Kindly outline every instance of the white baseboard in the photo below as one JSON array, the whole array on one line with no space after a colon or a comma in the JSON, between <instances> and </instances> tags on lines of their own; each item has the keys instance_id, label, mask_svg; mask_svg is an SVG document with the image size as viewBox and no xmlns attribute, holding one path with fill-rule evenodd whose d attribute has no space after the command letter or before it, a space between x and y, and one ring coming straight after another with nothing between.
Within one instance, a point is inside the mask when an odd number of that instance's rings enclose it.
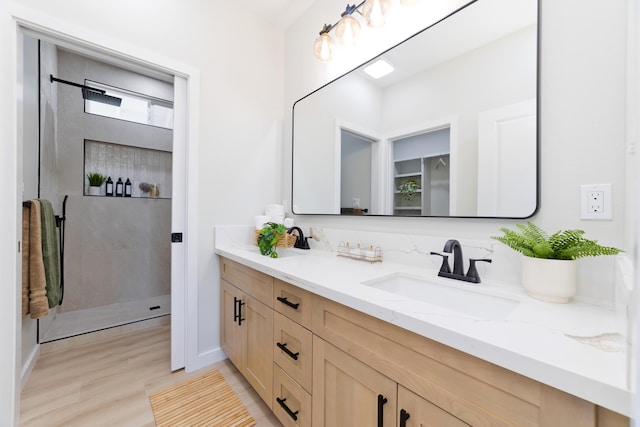
<instances>
[{"instance_id":1,"label":"white baseboard","mask_svg":"<svg viewBox=\"0 0 640 427\"><path fill-rule=\"evenodd\" d=\"M21 390L24 388L35 366L40 354L40 345L36 344L33 349L23 366L21 374Z\"/></svg>"}]
</instances>

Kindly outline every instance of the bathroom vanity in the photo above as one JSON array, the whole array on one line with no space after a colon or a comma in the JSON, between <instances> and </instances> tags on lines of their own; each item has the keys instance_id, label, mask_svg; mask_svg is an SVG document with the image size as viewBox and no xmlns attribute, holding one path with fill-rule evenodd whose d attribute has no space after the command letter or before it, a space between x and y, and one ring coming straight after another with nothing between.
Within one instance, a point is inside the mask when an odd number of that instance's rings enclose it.
<instances>
[{"instance_id":1,"label":"bathroom vanity","mask_svg":"<svg viewBox=\"0 0 640 427\"><path fill-rule=\"evenodd\" d=\"M221 347L285 426L360 425L404 426L421 425L456 426L468 425L527 426L627 426L630 400L626 385L626 365L624 353L587 343L563 329L582 330L615 327L609 311L583 304L553 305L520 297L504 319L486 319L481 312L466 316L449 309L376 289L371 283L397 273L398 266L383 263L375 265L314 251L287 250L277 260L262 256L251 246L216 244L216 251L220 256L221 286Z\"/></svg>"}]
</instances>

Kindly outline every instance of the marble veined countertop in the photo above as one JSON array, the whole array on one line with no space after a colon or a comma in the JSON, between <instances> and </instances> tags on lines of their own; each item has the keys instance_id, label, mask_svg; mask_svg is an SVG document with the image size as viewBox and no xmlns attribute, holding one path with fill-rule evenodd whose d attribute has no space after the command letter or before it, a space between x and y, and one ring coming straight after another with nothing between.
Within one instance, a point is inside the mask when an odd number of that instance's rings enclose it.
<instances>
[{"instance_id":1,"label":"marble veined countertop","mask_svg":"<svg viewBox=\"0 0 640 427\"><path fill-rule=\"evenodd\" d=\"M217 229L215 253L324 297L543 383L629 417L631 397L628 387L627 339L622 335L614 312L606 308L573 301L567 304L555 304L538 301L529 297L517 287L506 289L486 281L479 285L468 284L457 280L439 278L435 272L413 266L387 262L373 263L341 257L326 251L305 251L291 248L278 250L282 257L274 259L260 255L257 248L246 242L241 244L217 236L221 234ZM491 296L481 299L480 315L452 310L440 305L374 288L365 284L400 273L422 279L453 289ZM510 301L506 312L499 302ZM484 312L495 312L495 316L483 316Z\"/></svg>"}]
</instances>

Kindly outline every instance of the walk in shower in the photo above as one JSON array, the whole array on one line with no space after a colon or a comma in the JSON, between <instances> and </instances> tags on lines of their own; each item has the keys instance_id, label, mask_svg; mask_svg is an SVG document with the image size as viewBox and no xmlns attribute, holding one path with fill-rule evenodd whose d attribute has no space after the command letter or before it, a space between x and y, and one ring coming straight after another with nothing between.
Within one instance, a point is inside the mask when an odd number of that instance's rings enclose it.
<instances>
[{"instance_id":1,"label":"walk in shower","mask_svg":"<svg viewBox=\"0 0 640 427\"><path fill-rule=\"evenodd\" d=\"M170 314L171 253L172 141L172 111L173 85L169 79L164 80L123 69L41 42L39 46L40 68L40 127L39 196L51 201L57 214L63 219L60 236L64 243L61 254L64 289L63 302L38 323L38 342L48 342ZM77 85L123 100L121 105L91 103ZM88 174L100 174L111 183L108 191L106 182L90 195ZM66 197L64 215L61 208Z\"/></svg>"}]
</instances>

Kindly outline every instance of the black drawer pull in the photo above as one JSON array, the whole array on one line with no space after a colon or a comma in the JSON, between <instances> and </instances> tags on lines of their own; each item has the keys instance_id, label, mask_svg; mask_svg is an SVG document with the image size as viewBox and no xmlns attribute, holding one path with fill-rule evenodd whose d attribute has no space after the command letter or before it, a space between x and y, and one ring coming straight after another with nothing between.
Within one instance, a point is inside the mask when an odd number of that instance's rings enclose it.
<instances>
[{"instance_id":1,"label":"black drawer pull","mask_svg":"<svg viewBox=\"0 0 640 427\"><path fill-rule=\"evenodd\" d=\"M379 394L378 397L378 421L377 426L379 427L383 427L383 408L384 404L386 404L388 400L383 395Z\"/></svg>"},{"instance_id":2,"label":"black drawer pull","mask_svg":"<svg viewBox=\"0 0 640 427\"><path fill-rule=\"evenodd\" d=\"M242 317L242 306L246 304L239 299L238 302L238 325L241 326L242 322L242 321L246 320Z\"/></svg>"},{"instance_id":3,"label":"black drawer pull","mask_svg":"<svg viewBox=\"0 0 640 427\"><path fill-rule=\"evenodd\" d=\"M298 303L293 303L289 301L286 297L277 297L277 300L286 305L296 310L297 310L300 304Z\"/></svg>"},{"instance_id":4,"label":"black drawer pull","mask_svg":"<svg viewBox=\"0 0 640 427\"><path fill-rule=\"evenodd\" d=\"M297 415L299 411L297 411L293 412L285 403L286 399L282 399L278 397L277 396L276 400L289 416L296 422L298 418Z\"/></svg>"},{"instance_id":5,"label":"black drawer pull","mask_svg":"<svg viewBox=\"0 0 640 427\"><path fill-rule=\"evenodd\" d=\"M299 352L295 353L288 349L286 343L283 344L279 342L277 344L278 347L294 360L298 360L298 355L300 354Z\"/></svg>"},{"instance_id":6,"label":"black drawer pull","mask_svg":"<svg viewBox=\"0 0 640 427\"><path fill-rule=\"evenodd\" d=\"M399 427L406 427L407 420L410 418L410 414L408 412L403 409L401 409L400 414L400 422Z\"/></svg>"},{"instance_id":7,"label":"black drawer pull","mask_svg":"<svg viewBox=\"0 0 640 427\"><path fill-rule=\"evenodd\" d=\"M236 322L237 321L239 317L238 312L238 303L240 300L236 297L234 295L234 322Z\"/></svg>"}]
</instances>

